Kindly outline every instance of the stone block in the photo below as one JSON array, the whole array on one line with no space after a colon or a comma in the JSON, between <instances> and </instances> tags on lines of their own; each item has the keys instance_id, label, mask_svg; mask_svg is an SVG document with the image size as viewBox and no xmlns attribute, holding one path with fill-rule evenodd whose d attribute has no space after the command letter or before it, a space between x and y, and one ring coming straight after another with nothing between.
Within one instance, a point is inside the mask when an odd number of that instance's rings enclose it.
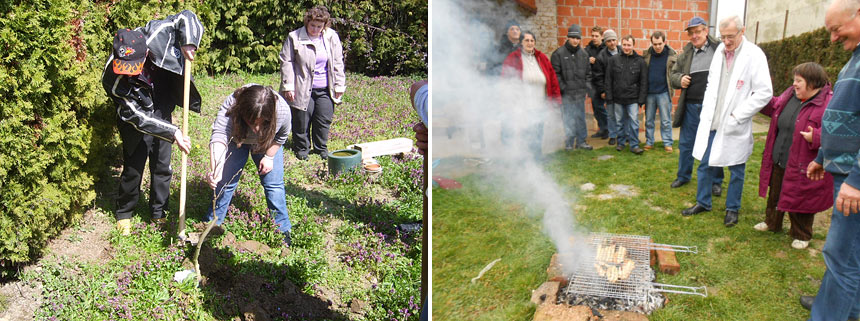
<instances>
[{"instance_id":1,"label":"stone block","mask_svg":"<svg viewBox=\"0 0 860 321\"><path fill-rule=\"evenodd\" d=\"M547 304L539 305L534 315L533 321L553 321L557 320L576 321L588 321L592 319L593 315L590 308L585 306L578 306Z\"/></svg>"},{"instance_id":2,"label":"stone block","mask_svg":"<svg viewBox=\"0 0 860 321\"><path fill-rule=\"evenodd\" d=\"M673 275L677 274L680 270L680 266L673 251L669 251L657 250L657 257L660 271L667 274Z\"/></svg>"},{"instance_id":3,"label":"stone block","mask_svg":"<svg viewBox=\"0 0 860 321\"><path fill-rule=\"evenodd\" d=\"M548 304L555 304L560 286L559 282L549 281L544 283L537 289L532 291L531 302L537 305Z\"/></svg>"}]
</instances>

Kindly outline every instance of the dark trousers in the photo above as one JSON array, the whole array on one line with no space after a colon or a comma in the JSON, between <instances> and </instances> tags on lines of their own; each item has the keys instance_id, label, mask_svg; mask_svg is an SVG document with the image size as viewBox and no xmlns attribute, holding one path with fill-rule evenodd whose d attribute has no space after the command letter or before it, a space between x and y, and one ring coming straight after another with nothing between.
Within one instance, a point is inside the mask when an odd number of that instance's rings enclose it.
<instances>
[{"instance_id":1,"label":"dark trousers","mask_svg":"<svg viewBox=\"0 0 860 321\"><path fill-rule=\"evenodd\" d=\"M334 112L334 105L329 93L328 88L316 88L312 90L310 102L306 111L291 108L292 120L292 150L298 156L307 156L311 148L315 153L327 152L327 142ZM311 146L311 138L313 142L313 146Z\"/></svg>"},{"instance_id":2,"label":"dark trousers","mask_svg":"<svg viewBox=\"0 0 860 321\"><path fill-rule=\"evenodd\" d=\"M142 174L148 157L151 177L149 204L152 214L152 219L164 218L164 209L168 206L168 201L172 171L170 164L172 149L171 143L154 137L150 135L144 135L131 153L123 153L123 170L120 177L119 192L117 200L116 219L130 219L139 198ZM131 142L122 142L126 145Z\"/></svg>"},{"instance_id":3,"label":"dark trousers","mask_svg":"<svg viewBox=\"0 0 860 321\"><path fill-rule=\"evenodd\" d=\"M770 231L778 232L782 230L783 219L785 212L777 209L778 200L781 192L785 169L774 164L769 184L770 187L767 200L765 221ZM791 224L789 234L792 238L803 241L809 241L812 237L812 230L815 213L807 213L789 212L789 216Z\"/></svg>"},{"instance_id":4,"label":"dark trousers","mask_svg":"<svg viewBox=\"0 0 860 321\"><path fill-rule=\"evenodd\" d=\"M592 107L594 116L598 124L599 132L607 132L607 112L605 106L605 101L599 97L591 97L591 103Z\"/></svg>"}]
</instances>

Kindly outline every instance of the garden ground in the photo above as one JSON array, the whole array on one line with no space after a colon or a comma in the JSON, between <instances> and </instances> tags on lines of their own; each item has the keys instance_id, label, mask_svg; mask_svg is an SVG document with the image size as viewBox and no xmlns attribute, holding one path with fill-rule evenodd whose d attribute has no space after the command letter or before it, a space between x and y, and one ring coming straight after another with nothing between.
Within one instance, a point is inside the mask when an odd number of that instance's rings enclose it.
<instances>
[{"instance_id":1,"label":"garden ground","mask_svg":"<svg viewBox=\"0 0 860 321\"><path fill-rule=\"evenodd\" d=\"M122 237L114 230L113 205L120 162L105 171L96 189L99 197L83 219L50 242L46 256L19 272L20 279L0 286L0 320L215 319L296 320L311 319L376 320L380 319L405 320L417 319L420 291L421 233L401 233L396 226L421 220L421 157L415 153L377 158L384 172L372 175L357 171L335 176L328 175L325 162L313 155L308 162L299 161L286 149L285 174L288 207L293 225L293 247L285 247L267 210L262 190L253 164L247 163L223 228L214 230L201 250L200 263L203 278L198 288L191 279L180 283L173 281L174 273L190 267L194 248L180 244L175 237L179 184L179 151L173 161L174 176L167 223L162 226L150 221L145 192L136 211L132 236ZM343 104L337 107L330 142L330 150L342 149L351 144L400 137L412 137L411 125L419 121L408 101L407 87L416 79L407 77L368 77L348 73L349 86ZM193 149L189 156L187 221L190 231L202 231L204 216L213 194L203 177L208 170L208 139L214 115L224 98L239 86L252 82L277 87L278 75L235 74L197 79L204 100L203 113L189 117ZM148 191L148 175L144 175L143 190ZM180 123L180 116L174 116L174 123Z\"/></svg>"}]
</instances>

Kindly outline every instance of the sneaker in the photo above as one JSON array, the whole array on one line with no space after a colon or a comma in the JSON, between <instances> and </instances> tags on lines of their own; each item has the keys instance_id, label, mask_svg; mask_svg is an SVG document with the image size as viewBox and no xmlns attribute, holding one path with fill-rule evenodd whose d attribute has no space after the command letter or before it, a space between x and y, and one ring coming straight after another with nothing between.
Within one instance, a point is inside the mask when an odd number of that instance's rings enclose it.
<instances>
[{"instance_id":1,"label":"sneaker","mask_svg":"<svg viewBox=\"0 0 860 321\"><path fill-rule=\"evenodd\" d=\"M617 152L618 150L619 152L624 150L624 146L622 145L617 145L616 148Z\"/></svg>"},{"instance_id":2,"label":"sneaker","mask_svg":"<svg viewBox=\"0 0 860 321\"><path fill-rule=\"evenodd\" d=\"M586 143L582 143L578 145L577 144L576 149L587 150L593 150L593 147L590 145Z\"/></svg>"},{"instance_id":3,"label":"sneaker","mask_svg":"<svg viewBox=\"0 0 860 321\"><path fill-rule=\"evenodd\" d=\"M609 138L608 145L612 145L616 144L616 138Z\"/></svg>"},{"instance_id":4,"label":"sneaker","mask_svg":"<svg viewBox=\"0 0 860 321\"><path fill-rule=\"evenodd\" d=\"M754 226L754 229L760 231L767 231L768 229L768 225L764 222L760 222Z\"/></svg>"},{"instance_id":5,"label":"sneaker","mask_svg":"<svg viewBox=\"0 0 860 321\"><path fill-rule=\"evenodd\" d=\"M668 153L672 153L673 151L673 147L671 146L668 146L664 147L664 150Z\"/></svg>"},{"instance_id":6,"label":"sneaker","mask_svg":"<svg viewBox=\"0 0 860 321\"><path fill-rule=\"evenodd\" d=\"M638 155L640 155L645 151L637 146L633 146L635 147L631 147L630 151L635 154Z\"/></svg>"},{"instance_id":7,"label":"sneaker","mask_svg":"<svg viewBox=\"0 0 860 321\"><path fill-rule=\"evenodd\" d=\"M567 145L566 147L565 145L565 150L572 150L575 148L571 145Z\"/></svg>"},{"instance_id":8,"label":"sneaker","mask_svg":"<svg viewBox=\"0 0 860 321\"><path fill-rule=\"evenodd\" d=\"M644 148L645 151L651 150L654 147L651 145L645 145Z\"/></svg>"},{"instance_id":9,"label":"sneaker","mask_svg":"<svg viewBox=\"0 0 860 321\"><path fill-rule=\"evenodd\" d=\"M796 249L804 249L808 247L809 241L803 241L796 239L792 242L791 246Z\"/></svg>"},{"instance_id":10,"label":"sneaker","mask_svg":"<svg viewBox=\"0 0 860 321\"><path fill-rule=\"evenodd\" d=\"M126 236L130 235L131 228L131 224L130 219L122 219L117 221L117 228L122 236Z\"/></svg>"}]
</instances>

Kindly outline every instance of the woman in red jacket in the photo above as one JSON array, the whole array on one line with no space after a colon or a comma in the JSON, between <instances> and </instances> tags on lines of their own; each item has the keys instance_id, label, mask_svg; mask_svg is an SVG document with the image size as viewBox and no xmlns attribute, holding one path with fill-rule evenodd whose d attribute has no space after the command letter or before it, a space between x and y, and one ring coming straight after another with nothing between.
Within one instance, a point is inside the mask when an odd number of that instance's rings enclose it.
<instances>
[{"instance_id":1,"label":"woman in red jacket","mask_svg":"<svg viewBox=\"0 0 860 321\"><path fill-rule=\"evenodd\" d=\"M807 178L806 169L809 163L815 159L819 148L823 113L832 96L832 90L822 65L812 62L797 65L793 70L794 78L793 86L786 89L782 95L775 97L760 112L772 118L769 129L760 172L759 195L764 198L767 193L766 220L754 226L755 230L781 232L784 213L788 211L791 224L789 234L793 238L792 247L799 249L806 248L812 236L813 214L831 208L833 201L833 185L832 178L828 173L823 180L813 181Z\"/></svg>"},{"instance_id":2,"label":"woman in red jacket","mask_svg":"<svg viewBox=\"0 0 860 321\"><path fill-rule=\"evenodd\" d=\"M539 99L525 101L519 112L525 112L528 117L518 118L525 121L523 135L527 137L531 149L535 156L540 157L542 148L543 128L543 119L542 115L545 109L540 109L547 104L557 107L561 104L561 94L559 84L554 70L549 59L546 55L535 48L536 40L534 34L529 31L523 31L522 49L510 53L504 61L501 73L503 77L519 78L524 83L526 96L534 96ZM503 142L509 133L503 129Z\"/></svg>"}]
</instances>

